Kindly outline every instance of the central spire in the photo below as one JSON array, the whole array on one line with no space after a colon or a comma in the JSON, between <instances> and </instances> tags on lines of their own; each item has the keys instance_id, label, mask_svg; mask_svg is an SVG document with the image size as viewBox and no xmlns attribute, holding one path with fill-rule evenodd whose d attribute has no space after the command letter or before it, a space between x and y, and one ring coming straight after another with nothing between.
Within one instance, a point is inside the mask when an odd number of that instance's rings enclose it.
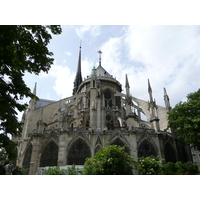
<instances>
[{"instance_id":1,"label":"central spire","mask_svg":"<svg viewBox=\"0 0 200 200\"><path fill-rule=\"evenodd\" d=\"M76 76L74 82L74 86L73 93L71 94L75 95L75 94L78 89L78 88L82 81L81 65L81 42L80 44L80 48L79 53L78 64Z\"/></svg>"}]
</instances>

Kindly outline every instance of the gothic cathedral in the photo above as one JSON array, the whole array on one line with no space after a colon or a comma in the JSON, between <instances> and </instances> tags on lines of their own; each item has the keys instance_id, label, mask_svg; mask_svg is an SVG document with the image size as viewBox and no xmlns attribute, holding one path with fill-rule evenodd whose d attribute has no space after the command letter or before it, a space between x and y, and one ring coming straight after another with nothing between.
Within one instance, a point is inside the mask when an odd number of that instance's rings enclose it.
<instances>
[{"instance_id":1,"label":"gothic cathedral","mask_svg":"<svg viewBox=\"0 0 200 200\"><path fill-rule=\"evenodd\" d=\"M54 166L79 165L83 165L87 157L91 157L98 151L100 147L104 147L107 143L121 146L125 146L125 151L134 157L135 161L139 157L146 157L151 155L158 156L163 159L163 162L190 161L192 160L189 147L181 143L175 136L168 126L167 119L167 114L171 109L168 95L164 87L164 100L165 106L159 106L153 98L151 85L148 79L148 85L149 101L145 101L132 96L130 93L130 87L127 74L125 78L125 88L126 94L122 93L122 85L110 74L101 66L101 51L99 51L99 64L97 68L93 68L90 76L82 80L81 67L81 48L80 46L77 71L71 96L58 101L54 101L41 99L37 100L31 99L28 110L23 114L22 121L24 124L21 136L13 139L18 145L18 153L17 166L29 168L29 174L36 174L39 167ZM36 84L33 93L36 94Z\"/></svg>"}]
</instances>

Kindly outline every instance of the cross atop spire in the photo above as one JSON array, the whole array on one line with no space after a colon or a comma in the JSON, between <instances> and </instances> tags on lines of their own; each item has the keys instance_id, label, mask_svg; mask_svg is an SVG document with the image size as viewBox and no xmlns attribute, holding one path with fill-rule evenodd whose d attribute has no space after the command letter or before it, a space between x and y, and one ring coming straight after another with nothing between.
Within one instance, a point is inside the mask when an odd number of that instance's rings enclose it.
<instances>
[{"instance_id":1,"label":"cross atop spire","mask_svg":"<svg viewBox=\"0 0 200 200\"><path fill-rule=\"evenodd\" d=\"M101 66L101 54L102 54L101 50L98 51L99 55L99 66Z\"/></svg>"}]
</instances>

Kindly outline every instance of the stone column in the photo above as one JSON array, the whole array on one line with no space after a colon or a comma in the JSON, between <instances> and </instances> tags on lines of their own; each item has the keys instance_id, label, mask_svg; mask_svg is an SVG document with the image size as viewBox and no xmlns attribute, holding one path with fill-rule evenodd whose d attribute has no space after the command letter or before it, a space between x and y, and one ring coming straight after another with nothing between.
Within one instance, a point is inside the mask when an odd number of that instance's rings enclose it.
<instances>
[{"instance_id":1,"label":"stone column","mask_svg":"<svg viewBox=\"0 0 200 200\"><path fill-rule=\"evenodd\" d=\"M65 166L66 164L66 143L68 136L67 138L67 133L61 133L59 136L59 143L58 158L58 166Z\"/></svg>"},{"instance_id":2,"label":"stone column","mask_svg":"<svg viewBox=\"0 0 200 200\"><path fill-rule=\"evenodd\" d=\"M29 175L35 175L38 169L40 160L39 159L39 153L41 145L40 144L40 136L37 136L35 135L33 140L32 143L33 148L32 151L30 166L29 171Z\"/></svg>"}]
</instances>

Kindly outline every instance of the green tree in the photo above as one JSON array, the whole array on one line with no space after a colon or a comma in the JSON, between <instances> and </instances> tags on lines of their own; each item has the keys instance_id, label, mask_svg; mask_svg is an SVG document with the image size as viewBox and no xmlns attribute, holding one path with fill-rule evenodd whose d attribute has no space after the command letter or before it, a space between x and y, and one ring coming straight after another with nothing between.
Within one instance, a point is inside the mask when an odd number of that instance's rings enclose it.
<instances>
[{"instance_id":1,"label":"green tree","mask_svg":"<svg viewBox=\"0 0 200 200\"><path fill-rule=\"evenodd\" d=\"M32 73L38 75L42 71L47 73L54 61L52 57L53 53L48 50L47 46L52 38L49 30L54 34L61 34L61 26L39 26L33 25L29 26L21 25L5 25L0 27L0 149L4 149L8 155L8 159L12 160L16 160L16 146L10 139L9 135L14 136L20 134L22 128L22 124L18 121L17 116L17 110L21 112L27 108L27 104L19 102L25 97L36 98L29 88L26 85L23 79L25 72Z\"/></svg>"},{"instance_id":2,"label":"green tree","mask_svg":"<svg viewBox=\"0 0 200 200\"><path fill-rule=\"evenodd\" d=\"M129 153L124 152L124 147L120 147L115 145L108 145L107 147L103 148L100 149L93 157L89 158L87 158L84 167L82 174L87 175L132 175L133 173L133 157L128 154Z\"/></svg>"},{"instance_id":3,"label":"green tree","mask_svg":"<svg viewBox=\"0 0 200 200\"><path fill-rule=\"evenodd\" d=\"M184 140L186 143L191 145L195 147L199 150L200 150L200 88L197 92L191 93L187 95L187 101L185 102L179 102L172 110L168 115L169 127L171 127L176 134L178 138Z\"/></svg>"}]
</instances>

